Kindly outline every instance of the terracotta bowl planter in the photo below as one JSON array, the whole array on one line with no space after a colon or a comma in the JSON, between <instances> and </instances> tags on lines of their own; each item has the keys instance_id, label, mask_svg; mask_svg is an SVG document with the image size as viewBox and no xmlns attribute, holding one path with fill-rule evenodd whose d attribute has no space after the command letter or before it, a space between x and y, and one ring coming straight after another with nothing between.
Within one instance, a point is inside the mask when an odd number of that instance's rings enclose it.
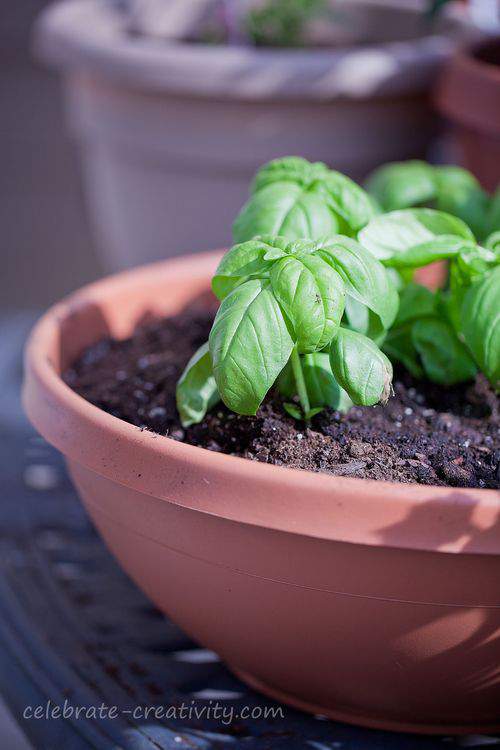
<instances>
[{"instance_id":1,"label":"terracotta bowl planter","mask_svg":"<svg viewBox=\"0 0 500 750\"><path fill-rule=\"evenodd\" d=\"M437 90L436 99L439 109L452 121L464 165L472 171L488 190L495 190L500 180L500 36L458 53L444 71Z\"/></svg>"},{"instance_id":2,"label":"terracotta bowl planter","mask_svg":"<svg viewBox=\"0 0 500 750\"><path fill-rule=\"evenodd\" d=\"M154 602L196 640L219 653L233 671L258 690L298 707L349 722L391 729L451 733L500 731L500 639L500 498L496 492L395 484L329 476L265 465L200 449L142 431L90 405L63 383L60 373L83 348L106 334L127 337L144 315L173 313L205 294L220 254L211 253L165 262L115 276L83 289L50 310L37 324L27 345L24 405L31 420L45 438L65 454L71 475L94 523L127 572Z\"/></svg>"},{"instance_id":3,"label":"terracotta bowl planter","mask_svg":"<svg viewBox=\"0 0 500 750\"><path fill-rule=\"evenodd\" d=\"M128 5L97 0L64 0L50 5L41 15L35 29L36 54L63 72L69 128L80 148L87 202L105 268L115 270L185 252L190 248L208 249L230 243L230 224L248 195L248 186L257 168L269 159L294 153L323 162L360 180L381 163L424 156L436 129L436 116L429 103L429 91L439 68L472 31L459 12L431 29L425 23L426 0L405 4L387 0L335 0L357 34L368 27L372 34L362 44L339 48L279 49L193 43L180 38L162 39L152 37L148 23L142 34L127 34L129 19L120 9ZM193 221L190 206L196 206L197 221Z\"/></svg>"}]
</instances>

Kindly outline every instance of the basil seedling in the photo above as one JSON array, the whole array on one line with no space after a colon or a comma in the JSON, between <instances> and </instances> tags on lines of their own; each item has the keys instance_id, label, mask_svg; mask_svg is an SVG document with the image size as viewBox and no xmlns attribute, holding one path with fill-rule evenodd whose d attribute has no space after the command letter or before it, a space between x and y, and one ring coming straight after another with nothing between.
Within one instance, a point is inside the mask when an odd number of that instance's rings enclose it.
<instances>
[{"instance_id":1,"label":"basil seedling","mask_svg":"<svg viewBox=\"0 0 500 750\"><path fill-rule=\"evenodd\" d=\"M348 237L336 235L325 241L290 240L277 236L264 236L234 246L222 259L212 281L212 289L221 302L210 333L208 345L192 358L180 380L177 391L178 408L184 425L200 421L217 396L233 411L241 414L254 415L269 390L275 385L286 398L296 397L300 405L288 402L287 412L309 419L323 407L346 408L348 398L355 404L372 405L388 397L392 375L390 363L373 341L362 333L341 326L347 298L367 308L375 330L384 331L390 327L397 312L398 296L384 268L368 251ZM218 396L214 395L214 381Z\"/></svg>"},{"instance_id":2,"label":"basil seedling","mask_svg":"<svg viewBox=\"0 0 500 750\"><path fill-rule=\"evenodd\" d=\"M233 241L240 243L261 235L285 236L291 239L320 239L337 234L354 236L378 211L372 198L360 187L346 176L331 170L323 163L311 163L301 157L287 157L272 161L261 168L254 178L249 199L233 224Z\"/></svg>"}]
</instances>

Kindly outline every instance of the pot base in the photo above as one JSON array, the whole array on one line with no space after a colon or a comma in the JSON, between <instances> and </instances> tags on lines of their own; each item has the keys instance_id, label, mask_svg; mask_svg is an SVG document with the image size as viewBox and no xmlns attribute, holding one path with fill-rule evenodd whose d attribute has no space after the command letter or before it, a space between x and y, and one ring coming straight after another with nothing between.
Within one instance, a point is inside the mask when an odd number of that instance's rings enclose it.
<instances>
[{"instance_id":1,"label":"pot base","mask_svg":"<svg viewBox=\"0 0 500 750\"><path fill-rule=\"evenodd\" d=\"M422 723L417 724L387 720L371 716L340 711L307 702L297 697L270 686L256 677L227 664L226 666L243 682L251 688L278 702L286 704L296 709L309 713L326 717L335 721L375 729L396 732L416 733L430 735L440 735L497 734L500 730L500 724L486 725L463 725L429 724Z\"/></svg>"}]
</instances>

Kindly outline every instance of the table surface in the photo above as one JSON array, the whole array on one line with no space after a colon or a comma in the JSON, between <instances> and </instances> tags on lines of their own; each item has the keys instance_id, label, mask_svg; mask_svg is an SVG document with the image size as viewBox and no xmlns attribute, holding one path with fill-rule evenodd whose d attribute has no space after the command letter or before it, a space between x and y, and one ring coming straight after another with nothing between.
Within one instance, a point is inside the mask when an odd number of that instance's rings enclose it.
<instances>
[{"instance_id":1,"label":"table surface","mask_svg":"<svg viewBox=\"0 0 500 750\"><path fill-rule=\"evenodd\" d=\"M118 566L93 529L69 481L61 457L30 428L22 414L18 395L21 375L20 348L34 315L26 313L0 319L1 360L0 367L0 428L2 473L0 552L0 690L14 717L37 750L123 749L130 750L208 750L218 748L334 750L430 750L500 744L500 738L473 736L459 738L404 735L358 728L314 717L282 706L282 718L249 720L236 718L230 722L195 718L133 718L134 707L191 705L199 710L218 701L227 717L232 710L235 717L242 707L275 707L279 705L251 691L228 672L215 653L202 649L155 609ZM118 716L100 718L92 714L60 718L22 719L26 707L47 706L95 707L116 706Z\"/></svg>"}]
</instances>

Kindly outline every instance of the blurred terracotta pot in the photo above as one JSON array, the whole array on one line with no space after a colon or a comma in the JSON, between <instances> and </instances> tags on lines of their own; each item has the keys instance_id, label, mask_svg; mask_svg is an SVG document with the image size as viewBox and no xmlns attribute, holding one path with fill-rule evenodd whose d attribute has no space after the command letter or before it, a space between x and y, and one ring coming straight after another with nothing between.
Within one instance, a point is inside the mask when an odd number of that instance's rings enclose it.
<instances>
[{"instance_id":1,"label":"blurred terracotta pot","mask_svg":"<svg viewBox=\"0 0 500 750\"><path fill-rule=\"evenodd\" d=\"M230 244L230 225L247 196L249 182L258 167L272 158L293 154L320 161L360 179L380 163L424 156L435 129L435 117L427 99L436 71L470 30L459 17L444 18L436 28L425 25L426 0L403 6L399 0L335 0L345 27L360 37L355 45L339 48L279 49L195 43L179 38L155 38L150 31L166 32L156 14L130 32L130 18L118 9L128 5L97 0L67 0L51 5L40 17L34 38L37 54L63 71L70 128L80 144L87 201L105 266L112 270L181 253L194 246L200 250Z\"/></svg>"},{"instance_id":2,"label":"blurred terracotta pot","mask_svg":"<svg viewBox=\"0 0 500 750\"><path fill-rule=\"evenodd\" d=\"M96 408L63 384L61 373L87 345L105 335L127 337L145 314L172 314L205 293L220 255L211 253L160 263L110 278L85 288L51 309L35 327L26 350L24 405L31 420L44 437L63 452L80 495L99 531L128 573L154 602L196 640L219 653L233 671L255 688L295 706L341 720L375 727L433 733L492 732L500 729L500 639L500 507L498 494L490 490L452 489L341 478L261 464L187 445L143 431Z\"/></svg>"},{"instance_id":3,"label":"blurred terracotta pot","mask_svg":"<svg viewBox=\"0 0 500 750\"><path fill-rule=\"evenodd\" d=\"M500 35L457 54L444 71L437 88L436 101L439 108L452 122L464 165L471 170L487 189L494 190L500 181Z\"/></svg>"},{"instance_id":4,"label":"blurred terracotta pot","mask_svg":"<svg viewBox=\"0 0 500 750\"><path fill-rule=\"evenodd\" d=\"M433 290L443 287L447 278L448 271L446 262L437 262L418 269L415 273L415 280L419 283Z\"/></svg>"}]
</instances>

